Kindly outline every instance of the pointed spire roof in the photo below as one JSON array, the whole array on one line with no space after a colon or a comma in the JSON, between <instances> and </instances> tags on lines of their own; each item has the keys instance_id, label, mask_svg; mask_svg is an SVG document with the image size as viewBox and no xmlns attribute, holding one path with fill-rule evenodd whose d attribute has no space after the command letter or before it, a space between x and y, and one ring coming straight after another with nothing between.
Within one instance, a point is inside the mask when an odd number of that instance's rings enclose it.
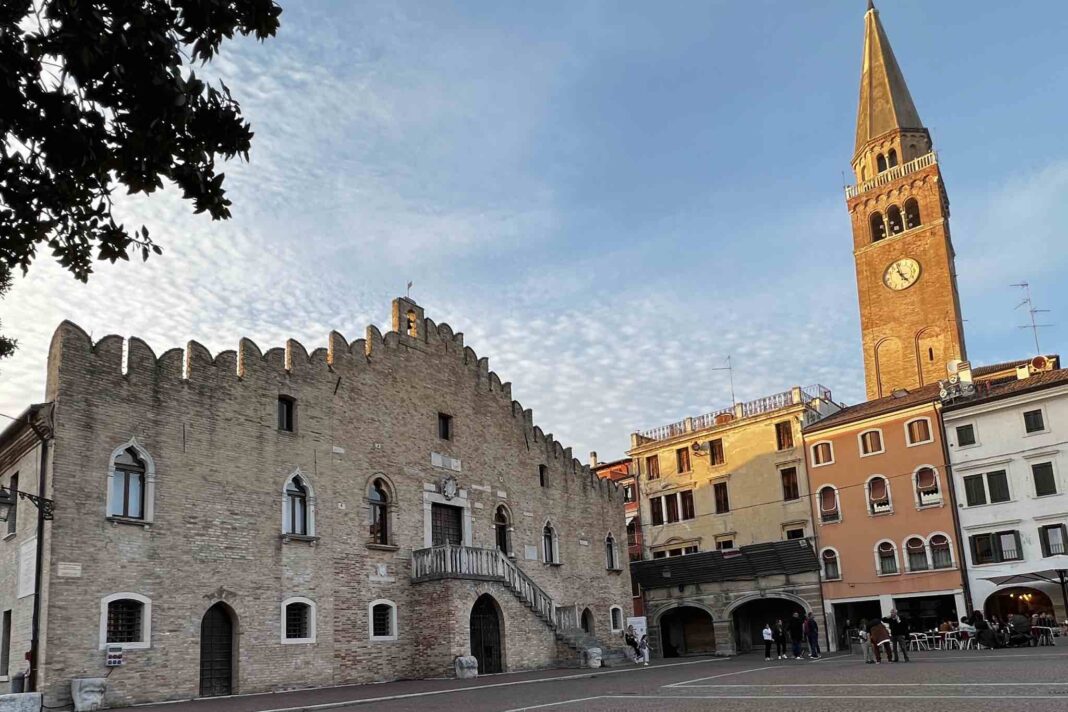
<instances>
[{"instance_id":1,"label":"pointed spire roof","mask_svg":"<svg viewBox=\"0 0 1068 712\"><path fill-rule=\"evenodd\" d=\"M923 128L922 124L873 2L869 0L865 20L865 33L856 138L856 149L858 153L868 141L895 128L916 129Z\"/></svg>"}]
</instances>

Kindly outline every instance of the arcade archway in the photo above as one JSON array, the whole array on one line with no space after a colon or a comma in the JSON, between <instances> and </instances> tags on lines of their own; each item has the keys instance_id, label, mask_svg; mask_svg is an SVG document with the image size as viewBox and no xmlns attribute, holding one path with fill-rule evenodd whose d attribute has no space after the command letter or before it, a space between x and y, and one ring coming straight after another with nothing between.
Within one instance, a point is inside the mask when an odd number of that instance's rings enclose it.
<instances>
[{"instance_id":1,"label":"arcade archway","mask_svg":"<svg viewBox=\"0 0 1068 712\"><path fill-rule=\"evenodd\" d=\"M993 615L1004 621L1013 615L1023 615L1029 617L1033 614L1055 611L1052 602L1048 595L1037 589L1029 587L1016 586L1000 589L989 595L984 603L984 614L988 617Z\"/></svg>"},{"instance_id":2,"label":"arcade archway","mask_svg":"<svg viewBox=\"0 0 1068 712\"><path fill-rule=\"evenodd\" d=\"M763 648L762 631L766 623L774 624L778 620L782 620L784 626L788 626L790 620L796 611L800 617L806 615L805 607L791 599L770 597L752 599L734 608L732 615L736 649L740 653Z\"/></svg>"},{"instance_id":3,"label":"arcade archway","mask_svg":"<svg viewBox=\"0 0 1068 712\"><path fill-rule=\"evenodd\" d=\"M659 619L662 657L711 654L716 650L715 634L712 616L705 610L691 606L681 606L665 612Z\"/></svg>"}]
</instances>

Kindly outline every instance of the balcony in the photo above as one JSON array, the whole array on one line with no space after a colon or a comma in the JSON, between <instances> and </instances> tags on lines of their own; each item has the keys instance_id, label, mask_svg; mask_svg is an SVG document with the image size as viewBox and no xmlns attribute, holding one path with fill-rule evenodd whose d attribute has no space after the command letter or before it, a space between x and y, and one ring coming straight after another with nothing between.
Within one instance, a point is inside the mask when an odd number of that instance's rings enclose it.
<instances>
[{"instance_id":1,"label":"balcony","mask_svg":"<svg viewBox=\"0 0 1068 712\"><path fill-rule=\"evenodd\" d=\"M927 167L937 164L937 157L935 152L931 152L925 155L903 164L890 168L871 179L845 188L846 198L851 199L873 188L884 185Z\"/></svg>"}]
</instances>

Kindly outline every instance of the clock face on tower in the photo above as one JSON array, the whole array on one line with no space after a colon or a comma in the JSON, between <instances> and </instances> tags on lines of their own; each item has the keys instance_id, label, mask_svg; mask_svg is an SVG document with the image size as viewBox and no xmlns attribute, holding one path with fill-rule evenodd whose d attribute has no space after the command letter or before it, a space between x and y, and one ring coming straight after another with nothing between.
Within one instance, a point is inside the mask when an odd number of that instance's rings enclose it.
<instances>
[{"instance_id":1,"label":"clock face on tower","mask_svg":"<svg viewBox=\"0 0 1068 712\"><path fill-rule=\"evenodd\" d=\"M920 264L915 260L911 258L902 258L892 263L887 267L883 277L883 282L888 288L898 291L906 289L911 286L918 280L921 271Z\"/></svg>"}]
</instances>

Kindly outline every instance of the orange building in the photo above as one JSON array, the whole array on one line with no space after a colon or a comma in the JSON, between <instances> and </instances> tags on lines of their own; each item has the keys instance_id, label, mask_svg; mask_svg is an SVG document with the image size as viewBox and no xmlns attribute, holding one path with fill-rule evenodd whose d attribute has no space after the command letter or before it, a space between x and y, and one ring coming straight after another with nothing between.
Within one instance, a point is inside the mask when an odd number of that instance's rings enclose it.
<instances>
[{"instance_id":1,"label":"orange building","mask_svg":"<svg viewBox=\"0 0 1068 712\"><path fill-rule=\"evenodd\" d=\"M630 562L642 560L643 540L639 512L638 482L632 471L630 458L625 458L604 463L598 463L596 452L591 452L589 465L592 471L600 477L617 482L624 492L624 507L626 522L628 557ZM632 576L632 607L634 616L644 616L643 598L636 580Z\"/></svg>"},{"instance_id":2,"label":"orange building","mask_svg":"<svg viewBox=\"0 0 1068 712\"><path fill-rule=\"evenodd\" d=\"M946 459L940 417L939 385L933 384L853 406L807 427L804 434L808 471L814 495L812 499L817 548L821 565L825 614L833 648L843 645L846 629L864 619L887 615L893 607L926 630L947 619L958 619L967 612L955 533L954 504L945 466Z\"/></svg>"}]
</instances>

